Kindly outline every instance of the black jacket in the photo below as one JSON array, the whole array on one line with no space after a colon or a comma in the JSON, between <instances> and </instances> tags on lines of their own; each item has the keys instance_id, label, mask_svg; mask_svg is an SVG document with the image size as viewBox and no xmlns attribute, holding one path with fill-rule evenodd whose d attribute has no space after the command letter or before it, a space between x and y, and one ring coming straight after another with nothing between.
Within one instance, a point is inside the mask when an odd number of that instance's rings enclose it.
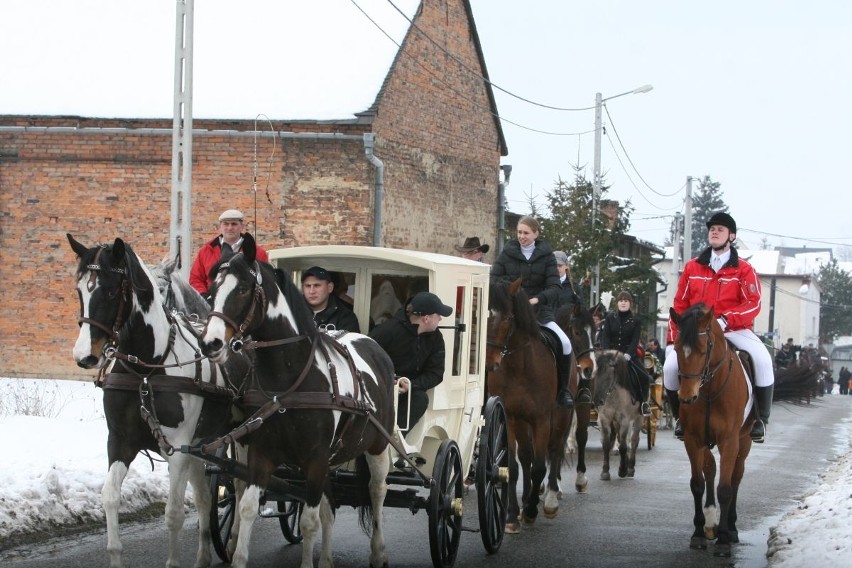
<instances>
[{"instance_id":1,"label":"black jacket","mask_svg":"<svg viewBox=\"0 0 852 568\"><path fill-rule=\"evenodd\" d=\"M571 278L566 276L565 281L560 284L560 290L558 302L558 307L566 306L571 306L574 304L582 304L582 293L583 295L582 287L578 285L572 285Z\"/></svg>"},{"instance_id":2,"label":"black jacket","mask_svg":"<svg viewBox=\"0 0 852 568\"><path fill-rule=\"evenodd\" d=\"M615 311L607 313L602 323L601 332L601 347L604 349L615 349L629 355L632 360L638 360L638 356L636 351L638 344L641 329L640 322L633 316L632 311L622 312Z\"/></svg>"},{"instance_id":3,"label":"black jacket","mask_svg":"<svg viewBox=\"0 0 852 568\"><path fill-rule=\"evenodd\" d=\"M445 343L440 331L418 334L416 325L412 324L404 311L404 306L394 316L371 330L369 334L388 354L393 362L395 374L411 379L413 390L425 391L435 387L443 381L445 358Z\"/></svg>"},{"instance_id":4,"label":"black jacket","mask_svg":"<svg viewBox=\"0 0 852 568\"><path fill-rule=\"evenodd\" d=\"M536 241L535 250L528 261L521 252L520 243L516 240L508 241L503 250L492 266L490 272L491 285L501 282L511 282L522 276L522 288L530 298L536 297L540 303L536 306L538 321L542 323L553 321L555 311L558 305L561 288L556 260L553 254L553 250L547 241Z\"/></svg>"},{"instance_id":5,"label":"black jacket","mask_svg":"<svg viewBox=\"0 0 852 568\"><path fill-rule=\"evenodd\" d=\"M338 330L347 330L353 332L360 333L359 323L356 315L333 295L329 296L326 308L321 311L314 314L314 321L318 327L331 325Z\"/></svg>"}]
</instances>

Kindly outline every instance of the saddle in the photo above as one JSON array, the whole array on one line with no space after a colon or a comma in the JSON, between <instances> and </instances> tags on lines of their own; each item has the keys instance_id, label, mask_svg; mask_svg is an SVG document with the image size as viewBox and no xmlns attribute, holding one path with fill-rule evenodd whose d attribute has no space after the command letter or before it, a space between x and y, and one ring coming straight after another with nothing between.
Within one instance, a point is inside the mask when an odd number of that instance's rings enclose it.
<instances>
[{"instance_id":1,"label":"saddle","mask_svg":"<svg viewBox=\"0 0 852 568\"><path fill-rule=\"evenodd\" d=\"M562 353L562 345L561 341L554 331L546 327L540 326L540 337L542 342L551 352L555 360L558 360L558 356Z\"/></svg>"},{"instance_id":2,"label":"saddle","mask_svg":"<svg viewBox=\"0 0 852 568\"><path fill-rule=\"evenodd\" d=\"M728 346L735 351L743 365L745 372L753 388L755 386L754 382L755 370L753 360L748 352L737 348L728 340Z\"/></svg>"}]
</instances>

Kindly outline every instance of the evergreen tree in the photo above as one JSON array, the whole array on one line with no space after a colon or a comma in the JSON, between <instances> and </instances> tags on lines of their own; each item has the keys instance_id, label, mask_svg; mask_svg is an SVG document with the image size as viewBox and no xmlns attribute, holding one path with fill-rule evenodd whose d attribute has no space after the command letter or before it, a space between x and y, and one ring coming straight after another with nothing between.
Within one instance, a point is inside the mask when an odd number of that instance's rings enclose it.
<instances>
[{"instance_id":1,"label":"evergreen tree","mask_svg":"<svg viewBox=\"0 0 852 568\"><path fill-rule=\"evenodd\" d=\"M720 182L715 182L706 174L702 179L698 181L698 186L692 197L692 223L691 254L695 256L707 247L707 234L706 221L716 212L730 212L723 199L723 194L720 189ZM672 223L669 237L665 243L671 246L675 233L676 223L683 223L683 218L676 217ZM681 240L684 232L681 226Z\"/></svg>"},{"instance_id":2,"label":"evergreen tree","mask_svg":"<svg viewBox=\"0 0 852 568\"><path fill-rule=\"evenodd\" d=\"M836 259L832 259L830 263L822 267L817 275L817 281L821 291L820 314L820 343L831 343L839 336L852 335L852 304L850 300L852 296L852 276L840 268Z\"/></svg>"},{"instance_id":3,"label":"evergreen tree","mask_svg":"<svg viewBox=\"0 0 852 568\"><path fill-rule=\"evenodd\" d=\"M607 198L608 186L602 186L597 215L593 228L592 219L593 186L578 170L573 185L561 179L556 180L553 190L546 195L551 217L542 219L542 237L550 242L555 250L562 250L571 256L571 275L574 280L582 283L587 292L591 290L591 281L596 263L600 262L600 292L611 291L616 294L623 289L631 291L637 299L637 307L647 306L647 298L656 293L657 272L652 267L651 259L627 259L618 255L630 223L630 214L633 209L629 201L622 206ZM644 314L638 309L637 314L645 325L652 325L656 319L656 314ZM589 303L589 294L584 294L583 302Z\"/></svg>"}]
</instances>

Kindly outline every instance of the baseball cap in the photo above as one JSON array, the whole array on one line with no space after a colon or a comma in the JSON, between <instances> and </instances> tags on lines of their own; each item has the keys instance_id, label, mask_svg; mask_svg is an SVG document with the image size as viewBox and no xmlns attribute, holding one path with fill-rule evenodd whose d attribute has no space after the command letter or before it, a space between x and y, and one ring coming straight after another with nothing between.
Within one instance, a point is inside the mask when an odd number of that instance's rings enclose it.
<instances>
[{"instance_id":1,"label":"baseball cap","mask_svg":"<svg viewBox=\"0 0 852 568\"><path fill-rule=\"evenodd\" d=\"M302 272L301 276L301 280L303 283L308 276L313 276L318 279L327 281L332 282L333 280L329 272L323 268L318 266L314 266Z\"/></svg>"},{"instance_id":2,"label":"baseball cap","mask_svg":"<svg viewBox=\"0 0 852 568\"><path fill-rule=\"evenodd\" d=\"M238 210L234 209L230 209L223 212L219 217L219 221L230 220L240 220L240 221L244 220L243 213Z\"/></svg>"},{"instance_id":3,"label":"baseball cap","mask_svg":"<svg viewBox=\"0 0 852 568\"><path fill-rule=\"evenodd\" d=\"M428 292L420 292L413 297L409 303L412 313L420 315L429 315L435 313L439 314L444 317L450 316L453 311L451 307L443 304L436 294Z\"/></svg>"}]
</instances>

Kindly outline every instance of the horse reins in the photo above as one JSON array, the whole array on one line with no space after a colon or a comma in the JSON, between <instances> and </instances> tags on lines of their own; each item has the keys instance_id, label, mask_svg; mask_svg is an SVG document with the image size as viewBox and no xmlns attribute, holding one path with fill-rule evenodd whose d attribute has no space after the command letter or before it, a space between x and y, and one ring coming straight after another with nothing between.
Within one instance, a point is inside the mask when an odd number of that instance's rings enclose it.
<instances>
[{"instance_id":1,"label":"horse reins","mask_svg":"<svg viewBox=\"0 0 852 568\"><path fill-rule=\"evenodd\" d=\"M515 326L510 324L509 331L503 344L497 343L496 341L488 340L486 341L486 345L500 349L500 353L501 359L506 357L525 348L530 344L529 340L519 346L512 349L509 348L509 344L515 331ZM511 321L514 319L514 315L501 317L501 321Z\"/></svg>"}]
</instances>

